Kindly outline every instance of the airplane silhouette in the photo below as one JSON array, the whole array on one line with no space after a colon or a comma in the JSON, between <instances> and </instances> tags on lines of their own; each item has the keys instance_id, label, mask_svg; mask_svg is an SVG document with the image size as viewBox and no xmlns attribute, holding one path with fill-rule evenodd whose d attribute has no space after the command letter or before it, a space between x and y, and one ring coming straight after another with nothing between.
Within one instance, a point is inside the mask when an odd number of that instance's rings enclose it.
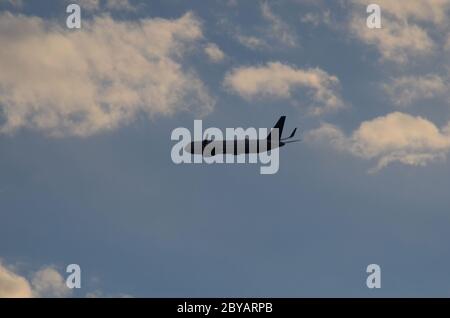
<instances>
[{"instance_id":1,"label":"airplane silhouette","mask_svg":"<svg viewBox=\"0 0 450 318\"><path fill-rule=\"evenodd\" d=\"M297 131L296 127L289 136L285 138L282 138L282 133L284 126L286 116L281 116L266 138L262 139L249 139L248 137L242 140L219 140L208 139L208 135L203 141L195 141L191 142L184 147L186 151L192 154L200 154L204 156L214 156L220 154L229 154L236 155L266 152L284 146L289 143L301 141L301 139L292 139ZM278 140L272 140L272 133L274 130L278 130ZM207 146L210 152L205 154L204 151Z\"/></svg>"}]
</instances>

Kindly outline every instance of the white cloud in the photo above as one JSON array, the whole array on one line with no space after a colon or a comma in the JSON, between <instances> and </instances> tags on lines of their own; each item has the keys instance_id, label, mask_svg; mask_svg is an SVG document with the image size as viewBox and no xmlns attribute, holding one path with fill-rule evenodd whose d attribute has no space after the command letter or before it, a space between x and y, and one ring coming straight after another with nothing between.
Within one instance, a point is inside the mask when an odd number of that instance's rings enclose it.
<instances>
[{"instance_id":1,"label":"white cloud","mask_svg":"<svg viewBox=\"0 0 450 318\"><path fill-rule=\"evenodd\" d=\"M410 56L418 57L427 55L433 52L434 44L426 30L420 26L395 19L384 17L382 21L382 29L369 29L366 25L366 20L359 14L353 17L350 23L350 31L365 43L376 47L384 60L388 60L400 63L406 63Z\"/></svg>"},{"instance_id":2,"label":"white cloud","mask_svg":"<svg viewBox=\"0 0 450 318\"><path fill-rule=\"evenodd\" d=\"M3 264L0 258L0 298L56 298L73 297L73 290L66 286L65 278L52 266L47 266L37 271L28 273L29 275L25 276L18 273L18 271L15 267ZM90 298L130 298L134 296L125 293L113 294L109 294L97 289L97 290L87 292L83 297Z\"/></svg>"},{"instance_id":3,"label":"white cloud","mask_svg":"<svg viewBox=\"0 0 450 318\"><path fill-rule=\"evenodd\" d=\"M239 67L234 69L225 76L224 85L233 92L248 100L256 98L270 97L277 98L290 98L293 92L297 88L302 88L306 89L314 104L314 114L320 114L325 111L334 110L342 107L343 103L337 91L339 81L337 77L333 76L318 68L302 70L279 62L270 62L263 66L249 67Z\"/></svg>"},{"instance_id":4,"label":"white cloud","mask_svg":"<svg viewBox=\"0 0 450 318\"><path fill-rule=\"evenodd\" d=\"M12 269L7 267L0 262L0 298L28 298L33 296L33 294L30 283L23 277L15 273Z\"/></svg>"},{"instance_id":5,"label":"white cloud","mask_svg":"<svg viewBox=\"0 0 450 318\"><path fill-rule=\"evenodd\" d=\"M65 297L70 296L71 291L65 284L65 282L61 274L52 267L46 267L38 271L33 274L31 280L29 280L25 277L15 272L13 268L5 266L0 261L0 298L30 298L35 297L39 298L46 297Z\"/></svg>"},{"instance_id":6,"label":"white cloud","mask_svg":"<svg viewBox=\"0 0 450 318\"><path fill-rule=\"evenodd\" d=\"M236 37L239 42L240 43L250 49L256 50L257 49L261 49L267 47L267 42L262 39L258 38L254 36L237 35L237 37Z\"/></svg>"},{"instance_id":7,"label":"white cloud","mask_svg":"<svg viewBox=\"0 0 450 318\"><path fill-rule=\"evenodd\" d=\"M374 1L370 0L352 0L352 2L366 6L369 4L374 3L378 4L382 10L382 14L386 13L393 16L398 19L405 20L428 22L438 25L446 24L448 21L450 5L450 0L411 0L403 1L381 0Z\"/></svg>"},{"instance_id":8,"label":"white cloud","mask_svg":"<svg viewBox=\"0 0 450 318\"><path fill-rule=\"evenodd\" d=\"M436 28L441 33L449 27L450 18L450 0L415 0L401 1L381 0L375 2L381 7L382 23L382 29L370 29L366 27L366 22L365 7L374 1L366 0L352 0L352 16L349 26L350 31L358 38L367 44L375 46L381 55L382 59L400 63L406 63L412 58L423 57L440 52L441 46L446 44L441 42L440 36L436 36Z\"/></svg>"},{"instance_id":9,"label":"white cloud","mask_svg":"<svg viewBox=\"0 0 450 318\"><path fill-rule=\"evenodd\" d=\"M133 296L128 294L106 294L99 290L95 290L95 291L87 293L85 297L88 298L133 298Z\"/></svg>"},{"instance_id":10,"label":"white cloud","mask_svg":"<svg viewBox=\"0 0 450 318\"><path fill-rule=\"evenodd\" d=\"M254 36L248 36L240 34L236 34L235 37L238 41L240 43L246 47L253 50L267 48L268 46L265 40Z\"/></svg>"},{"instance_id":11,"label":"white cloud","mask_svg":"<svg viewBox=\"0 0 450 318\"><path fill-rule=\"evenodd\" d=\"M69 0L65 0L69 3L78 3L83 10L92 11L97 11L101 9L103 11L125 11L132 12L137 10L137 6L131 4L129 0L102 0L104 1L96 0L79 0L75 1Z\"/></svg>"},{"instance_id":12,"label":"white cloud","mask_svg":"<svg viewBox=\"0 0 450 318\"><path fill-rule=\"evenodd\" d=\"M34 274L32 278L31 283L35 297L58 297L56 298L66 297L71 294L71 290L66 285L64 279L58 271L51 267L47 267L38 271Z\"/></svg>"},{"instance_id":13,"label":"white cloud","mask_svg":"<svg viewBox=\"0 0 450 318\"><path fill-rule=\"evenodd\" d=\"M302 23L310 24L316 27L322 24L327 25L331 25L332 21L331 20L331 11L327 10L317 13L309 12L303 15L302 15L300 19Z\"/></svg>"},{"instance_id":14,"label":"white cloud","mask_svg":"<svg viewBox=\"0 0 450 318\"><path fill-rule=\"evenodd\" d=\"M186 51L192 49L203 36L200 23L191 12L175 20L159 19L143 19L136 22L115 21L110 16L99 16L91 20L83 21L82 29L75 31L65 29L55 22L46 21L40 18L4 13L0 17L0 90L0 105L5 121L0 130L4 133L10 133L20 128L27 128L41 130L56 136L67 135L86 136L102 131L113 129L131 121L141 114L152 116L160 114L169 115L179 111L195 111L202 114L211 110L215 104L204 85L192 69L183 67L181 61Z\"/></svg>"},{"instance_id":15,"label":"white cloud","mask_svg":"<svg viewBox=\"0 0 450 318\"><path fill-rule=\"evenodd\" d=\"M261 2L260 6L260 10L263 21L263 25L248 25L243 26L238 24L237 21L233 21L228 18L223 18L219 19L218 24L234 39L242 45L249 49L256 50L273 50L297 47L298 43L297 36L294 30L279 16L274 13L267 2Z\"/></svg>"},{"instance_id":16,"label":"white cloud","mask_svg":"<svg viewBox=\"0 0 450 318\"><path fill-rule=\"evenodd\" d=\"M100 0L79 0L74 2L70 0L68 2L72 3L76 3L79 4L82 10L93 11L98 10L100 7Z\"/></svg>"},{"instance_id":17,"label":"white cloud","mask_svg":"<svg viewBox=\"0 0 450 318\"><path fill-rule=\"evenodd\" d=\"M270 31L272 36L274 40L276 40L289 47L294 47L298 45L297 38L295 34L287 24L282 19L282 18L274 14L271 9L267 2L263 2L261 5L261 10L263 18L270 23Z\"/></svg>"},{"instance_id":18,"label":"white cloud","mask_svg":"<svg viewBox=\"0 0 450 318\"><path fill-rule=\"evenodd\" d=\"M223 33L226 33L231 36L231 37L242 45L249 49L255 50L260 49L265 49L269 48L266 41L263 37L268 37L266 36L260 36L248 35L248 30L243 31L241 27L234 22L227 18L223 17L218 20L217 24L221 29Z\"/></svg>"},{"instance_id":19,"label":"white cloud","mask_svg":"<svg viewBox=\"0 0 450 318\"><path fill-rule=\"evenodd\" d=\"M393 103L398 106L408 106L416 101L435 97L444 94L448 91L447 80L435 74L430 74L423 76L406 76L393 79L388 83L383 85L384 90L389 96Z\"/></svg>"},{"instance_id":20,"label":"white cloud","mask_svg":"<svg viewBox=\"0 0 450 318\"><path fill-rule=\"evenodd\" d=\"M378 162L371 172L377 171L393 162L399 162L406 165L419 166L423 166L433 161L440 159L445 159L447 154L450 149L450 126L448 125L440 129L434 124L426 119L398 112L394 112L385 116L379 117L372 120L363 122L357 130L347 137L340 129L335 126L328 124L324 124L316 130L312 130L306 135L306 139L310 142L324 142L329 143L337 149L348 152L358 157L370 160L372 159Z\"/></svg>"},{"instance_id":21,"label":"white cloud","mask_svg":"<svg viewBox=\"0 0 450 318\"><path fill-rule=\"evenodd\" d=\"M106 3L106 8L112 10L131 11L135 11L137 8L131 4L128 0L107 0Z\"/></svg>"},{"instance_id":22,"label":"white cloud","mask_svg":"<svg viewBox=\"0 0 450 318\"><path fill-rule=\"evenodd\" d=\"M225 55L223 52L216 44L212 43L208 43L205 47L204 50L209 59L213 62L218 62L222 61L225 57Z\"/></svg>"}]
</instances>

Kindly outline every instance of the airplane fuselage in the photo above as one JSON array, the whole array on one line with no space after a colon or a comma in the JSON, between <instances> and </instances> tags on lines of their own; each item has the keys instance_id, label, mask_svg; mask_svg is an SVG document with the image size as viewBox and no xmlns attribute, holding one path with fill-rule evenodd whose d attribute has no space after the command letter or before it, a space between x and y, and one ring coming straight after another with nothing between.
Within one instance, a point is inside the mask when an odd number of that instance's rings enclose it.
<instances>
[{"instance_id":1,"label":"airplane fuselage","mask_svg":"<svg viewBox=\"0 0 450 318\"><path fill-rule=\"evenodd\" d=\"M214 156L220 154L227 154L236 155L266 152L286 145L281 141L277 141L273 143L269 140L265 139L261 140L255 139L246 139L244 140L207 140L190 142L185 148L186 151L192 154L200 154L206 156Z\"/></svg>"}]
</instances>

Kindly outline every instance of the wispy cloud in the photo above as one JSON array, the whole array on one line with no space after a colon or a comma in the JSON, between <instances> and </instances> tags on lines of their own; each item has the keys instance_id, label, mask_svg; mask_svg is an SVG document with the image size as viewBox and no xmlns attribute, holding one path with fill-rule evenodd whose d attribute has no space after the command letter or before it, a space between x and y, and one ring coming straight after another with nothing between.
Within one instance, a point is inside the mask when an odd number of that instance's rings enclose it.
<instances>
[{"instance_id":1,"label":"wispy cloud","mask_svg":"<svg viewBox=\"0 0 450 318\"><path fill-rule=\"evenodd\" d=\"M107 11L119 11L132 12L137 11L138 5L133 4L128 0L102 0L104 1L96 0L76 0L78 1L65 0L69 3L75 3L79 4L82 9L85 10L95 12L101 10L104 12Z\"/></svg>"},{"instance_id":2,"label":"wispy cloud","mask_svg":"<svg viewBox=\"0 0 450 318\"><path fill-rule=\"evenodd\" d=\"M449 21L450 0L415 0L401 1L381 0L377 0L376 3L382 8L382 12L403 21L416 22L429 22L436 25L446 25ZM370 0L352 0L353 3L366 6L375 2Z\"/></svg>"},{"instance_id":3,"label":"wispy cloud","mask_svg":"<svg viewBox=\"0 0 450 318\"><path fill-rule=\"evenodd\" d=\"M218 62L222 61L225 57L225 55L223 51L214 43L209 43L205 46L204 50L208 58L213 62Z\"/></svg>"},{"instance_id":4,"label":"wispy cloud","mask_svg":"<svg viewBox=\"0 0 450 318\"><path fill-rule=\"evenodd\" d=\"M382 9L382 28L374 30L367 28L365 18L361 13L364 7L373 2L368 0L352 0L353 6L353 12L349 27L350 31L358 38L365 43L376 47L384 61L392 61L398 63L404 64L408 62L413 58L429 56L441 48L444 44L430 35L434 33L436 25L442 31L448 28L449 21L450 0L421 0L399 1L381 0L376 2Z\"/></svg>"},{"instance_id":5,"label":"wispy cloud","mask_svg":"<svg viewBox=\"0 0 450 318\"><path fill-rule=\"evenodd\" d=\"M422 76L404 76L392 79L387 84L383 84L383 88L390 98L393 104L397 106L407 106L417 101L419 101L445 95L449 88L447 79L435 74L430 74Z\"/></svg>"},{"instance_id":6,"label":"wispy cloud","mask_svg":"<svg viewBox=\"0 0 450 318\"><path fill-rule=\"evenodd\" d=\"M326 25L330 25L332 24L331 15L331 11L327 10L322 10L324 11L316 12L318 13L309 12L301 16L300 21L303 23L310 24L316 27L322 24Z\"/></svg>"},{"instance_id":7,"label":"wispy cloud","mask_svg":"<svg viewBox=\"0 0 450 318\"><path fill-rule=\"evenodd\" d=\"M137 7L133 5L128 1L130 0L107 0L106 3L106 8L112 10L130 11L134 11L137 10Z\"/></svg>"},{"instance_id":8,"label":"wispy cloud","mask_svg":"<svg viewBox=\"0 0 450 318\"><path fill-rule=\"evenodd\" d=\"M263 2L261 5L261 12L264 19L269 23L269 27L270 33L273 39L280 42L285 45L289 47L294 47L298 45L298 42L296 34L293 31L283 19L274 13L271 8L267 2Z\"/></svg>"},{"instance_id":9,"label":"wispy cloud","mask_svg":"<svg viewBox=\"0 0 450 318\"><path fill-rule=\"evenodd\" d=\"M305 89L311 98L313 103L313 113L318 114L343 107L343 103L339 95L338 90L339 81L337 77L333 76L318 68L307 69L303 70L295 67L277 62L271 62L261 66L240 67L235 68L227 74L224 81L224 85L233 92L248 100L267 97L276 98L291 98L295 89L301 88Z\"/></svg>"},{"instance_id":10,"label":"wispy cloud","mask_svg":"<svg viewBox=\"0 0 450 318\"><path fill-rule=\"evenodd\" d=\"M79 0L75 2L80 5L80 7L84 10L90 11L94 11L100 9L100 0ZM72 3L74 2L69 0L68 2Z\"/></svg>"},{"instance_id":11,"label":"wispy cloud","mask_svg":"<svg viewBox=\"0 0 450 318\"><path fill-rule=\"evenodd\" d=\"M248 36L241 34L236 34L235 37L238 41L240 43L244 46L250 49L256 50L259 49L263 49L268 48L268 44L267 43L264 39L254 36Z\"/></svg>"},{"instance_id":12,"label":"wispy cloud","mask_svg":"<svg viewBox=\"0 0 450 318\"><path fill-rule=\"evenodd\" d=\"M378 51L381 55L383 60L388 60L404 64L411 57L423 57L433 52L434 43L424 28L420 26L393 19L383 18L383 28L375 30L367 28L365 19L359 14L354 16L350 23L350 29L353 34L362 41L377 48Z\"/></svg>"}]
</instances>

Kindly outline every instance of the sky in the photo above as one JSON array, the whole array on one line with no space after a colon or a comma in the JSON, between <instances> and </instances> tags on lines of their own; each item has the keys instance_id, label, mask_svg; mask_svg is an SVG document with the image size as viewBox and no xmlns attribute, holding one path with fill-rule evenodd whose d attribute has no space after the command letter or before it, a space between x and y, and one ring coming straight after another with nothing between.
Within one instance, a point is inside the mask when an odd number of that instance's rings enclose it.
<instances>
[{"instance_id":1,"label":"sky","mask_svg":"<svg viewBox=\"0 0 450 318\"><path fill-rule=\"evenodd\" d=\"M447 159L450 148L450 56L450 0L374 1L381 7L382 29L368 29L366 6L372 1L356 0L194 1L170 0L158 1L108 0L50 1L0 0L0 297L450 297L450 231L450 165ZM203 127L272 127L281 115L286 115L285 135L297 126L303 140L280 149L280 169L275 175L261 175L256 164L173 164L171 132L179 126L192 130L195 119L203 119ZM79 264L83 286L72 290L65 286L67 264ZM81 6L81 29L67 29L67 4L74 2ZM369 289L366 284L368 264L378 264L381 269L381 289Z\"/></svg>"}]
</instances>

